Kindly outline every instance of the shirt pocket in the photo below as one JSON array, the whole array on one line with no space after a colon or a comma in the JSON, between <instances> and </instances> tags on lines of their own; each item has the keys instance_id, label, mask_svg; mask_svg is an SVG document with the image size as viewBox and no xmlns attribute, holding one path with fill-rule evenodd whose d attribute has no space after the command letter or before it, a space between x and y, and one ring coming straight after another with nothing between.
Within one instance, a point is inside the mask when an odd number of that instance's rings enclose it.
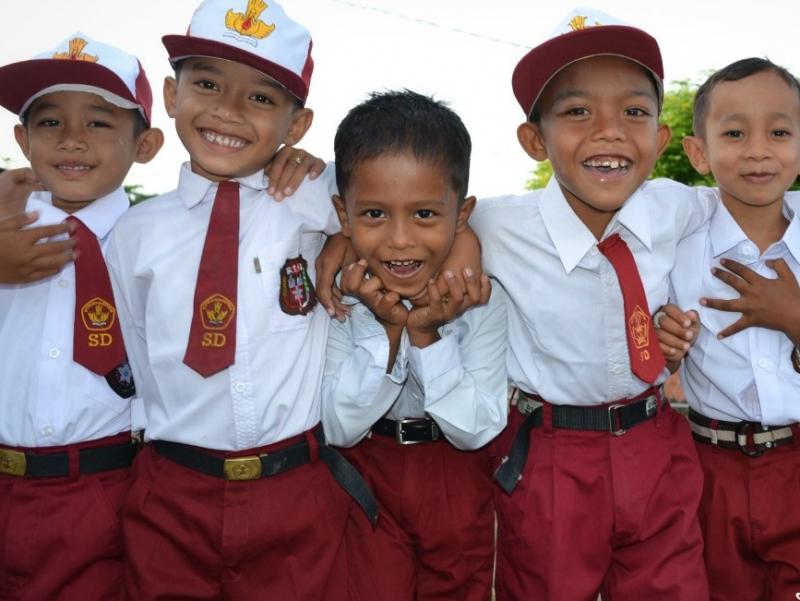
<instances>
[{"instance_id":1,"label":"shirt pocket","mask_svg":"<svg viewBox=\"0 0 800 601\"><path fill-rule=\"evenodd\" d=\"M301 236L260 247L257 254L260 267L260 279L266 301L265 305L267 329L270 332L278 332L308 327L312 315L318 304L316 296L315 281L316 273L314 263L321 244L320 237Z\"/></svg>"}]
</instances>

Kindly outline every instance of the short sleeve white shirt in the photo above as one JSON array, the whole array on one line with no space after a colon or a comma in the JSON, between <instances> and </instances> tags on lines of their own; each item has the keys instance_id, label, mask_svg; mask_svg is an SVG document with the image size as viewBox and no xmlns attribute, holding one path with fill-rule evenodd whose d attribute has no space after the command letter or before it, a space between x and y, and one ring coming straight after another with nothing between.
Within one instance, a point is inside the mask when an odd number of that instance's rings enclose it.
<instances>
[{"instance_id":1,"label":"short sleeve white shirt","mask_svg":"<svg viewBox=\"0 0 800 601\"><path fill-rule=\"evenodd\" d=\"M183 363L191 324L196 277L217 185L182 166L177 190L134 206L120 222L112 238L109 262L123 326L123 332L143 411L146 438L167 440L222 450L240 450L268 444L296 435L316 425L320 419L320 388L329 316L319 305L307 315L289 315L280 308L280 269L288 259L305 258L311 282L315 279L314 263L327 234L338 231L338 223L330 198L335 189L331 166L315 181L306 180L293 196L279 203L269 196L263 173L237 179L240 185L240 223L235 364L205 379Z\"/></svg>"},{"instance_id":2,"label":"short sleeve white shirt","mask_svg":"<svg viewBox=\"0 0 800 601\"><path fill-rule=\"evenodd\" d=\"M598 241L570 207L554 177L544 189L521 196L508 196L480 200L469 222L481 240L484 268L501 283L508 296L509 334L508 372L511 383L526 392L537 394L554 404L594 405L639 395L650 385L632 374L627 347L623 300L614 268L598 249ZM618 232L628 245L636 261L651 314L668 301L668 275L673 267L678 241L706 221L711 211L711 203L694 189L669 180L646 181L617 212L602 237ZM657 381L662 382L668 375L666 368Z\"/></svg>"},{"instance_id":3,"label":"short sleeve white shirt","mask_svg":"<svg viewBox=\"0 0 800 601\"><path fill-rule=\"evenodd\" d=\"M5 351L0 367L0 443L9 446L32 447L60 446L93 440L117 434L131 428L130 400L122 398L112 390L105 378L74 362L72 357L75 308L75 267L69 262L58 274L35 282L19 285L0 285L0 340ZM74 213L98 238L102 252L107 253L110 231L130 205L124 189L120 188ZM53 225L64 221L69 214L54 206L49 192L33 192L27 202L26 211L38 211L39 217L34 226Z\"/></svg>"}]
</instances>

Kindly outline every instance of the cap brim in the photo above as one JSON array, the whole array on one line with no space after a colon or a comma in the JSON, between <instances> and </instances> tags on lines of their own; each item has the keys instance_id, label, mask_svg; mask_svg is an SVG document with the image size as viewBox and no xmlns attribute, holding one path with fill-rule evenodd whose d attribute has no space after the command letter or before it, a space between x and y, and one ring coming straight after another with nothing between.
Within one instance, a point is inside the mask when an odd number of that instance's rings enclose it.
<instances>
[{"instance_id":1,"label":"cap brim","mask_svg":"<svg viewBox=\"0 0 800 601\"><path fill-rule=\"evenodd\" d=\"M171 64L175 66L181 60L192 57L208 57L228 60L249 66L268 76L283 86L303 104L308 96L308 86L297 74L277 64L262 58L254 54L214 40L190 36L172 35L162 36L162 41L168 52Z\"/></svg>"},{"instance_id":2,"label":"cap brim","mask_svg":"<svg viewBox=\"0 0 800 601\"><path fill-rule=\"evenodd\" d=\"M544 88L556 74L574 62L595 56L609 55L622 57L637 63L652 73L655 77L660 104L663 97L663 66L660 51L656 40L644 31L633 27L616 25L605 25L580 30L555 37L529 51L518 63L513 73L512 82L514 93L526 116L530 115Z\"/></svg>"},{"instance_id":3,"label":"cap brim","mask_svg":"<svg viewBox=\"0 0 800 601\"><path fill-rule=\"evenodd\" d=\"M47 59L35 59L11 64L0 68L0 105L19 115L22 108L30 98L42 90L52 86L64 83L85 85L104 89L138 106L139 104L123 81L111 70L101 65L86 61Z\"/></svg>"}]
</instances>

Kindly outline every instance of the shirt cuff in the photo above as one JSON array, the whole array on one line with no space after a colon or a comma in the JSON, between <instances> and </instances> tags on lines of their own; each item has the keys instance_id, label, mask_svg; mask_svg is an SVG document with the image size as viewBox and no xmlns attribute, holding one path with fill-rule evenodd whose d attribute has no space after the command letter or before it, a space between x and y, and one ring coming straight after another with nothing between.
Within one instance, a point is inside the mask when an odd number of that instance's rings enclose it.
<instances>
[{"instance_id":1,"label":"shirt cuff","mask_svg":"<svg viewBox=\"0 0 800 601\"><path fill-rule=\"evenodd\" d=\"M422 385L426 387L432 382L449 372L461 366L461 359L460 350L456 336L451 333L444 333L438 341L424 348L410 346L408 353L409 370L414 373Z\"/></svg>"}]
</instances>

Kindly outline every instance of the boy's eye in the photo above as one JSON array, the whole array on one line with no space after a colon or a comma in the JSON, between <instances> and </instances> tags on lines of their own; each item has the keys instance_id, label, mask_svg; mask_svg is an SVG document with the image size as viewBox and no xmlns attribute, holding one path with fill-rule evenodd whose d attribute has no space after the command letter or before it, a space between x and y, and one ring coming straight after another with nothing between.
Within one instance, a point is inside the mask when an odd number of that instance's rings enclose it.
<instances>
[{"instance_id":1,"label":"boy's eye","mask_svg":"<svg viewBox=\"0 0 800 601\"><path fill-rule=\"evenodd\" d=\"M421 209L417 211L416 210L416 215L418 218L425 219L429 219L435 216L435 212L433 210L427 209Z\"/></svg>"},{"instance_id":2,"label":"boy's eye","mask_svg":"<svg viewBox=\"0 0 800 601\"><path fill-rule=\"evenodd\" d=\"M379 219L384 216L384 212L379 209L367 209L364 213L364 215L371 219Z\"/></svg>"},{"instance_id":3,"label":"boy's eye","mask_svg":"<svg viewBox=\"0 0 800 601\"><path fill-rule=\"evenodd\" d=\"M60 125L60 121L56 119L43 119L39 121L37 125L43 127L56 127Z\"/></svg>"},{"instance_id":4,"label":"boy's eye","mask_svg":"<svg viewBox=\"0 0 800 601\"><path fill-rule=\"evenodd\" d=\"M641 117L649 115L648 111L641 108L636 107L634 108L630 108L626 109L625 114L632 117Z\"/></svg>"},{"instance_id":5,"label":"boy's eye","mask_svg":"<svg viewBox=\"0 0 800 601\"><path fill-rule=\"evenodd\" d=\"M110 128L111 126L109 123L101 121L93 121L89 122L89 127L94 128Z\"/></svg>"},{"instance_id":6,"label":"boy's eye","mask_svg":"<svg viewBox=\"0 0 800 601\"><path fill-rule=\"evenodd\" d=\"M251 99L258 103L265 104L274 104L271 98L266 95L262 94L252 94Z\"/></svg>"},{"instance_id":7,"label":"boy's eye","mask_svg":"<svg viewBox=\"0 0 800 601\"><path fill-rule=\"evenodd\" d=\"M209 80L200 80L196 82L195 81L195 85L200 88L206 90L214 90L218 89L217 85L213 82Z\"/></svg>"},{"instance_id":8,"label":"boy's eye","mask_svg":"<svg viewBox=\"0 0 800 601\"><path fill-rule=\"evenodd\" d=\"M791 131L780 129L782 130L776 130L772 132L772 135L776 137L787 137L791 135Z\"/></svg>"},{"instance_id":9,"label":"boy's eye","mask_svg":"<svg viewBox=\"0 0 800 601\"><path fill-rule=\"evenodd\" d=\"M731 138L738 139L743 137L743 132L739 130L729 130L725 132L724 131L723 136L726 137Z\"/></svg>"},{"instance_id":10,"label":"boy's eye","mask_svg":"<svg viewBox=\"0 0 800 601\"><path fill-rule=\"evenodd\" d=\"M585 116L589 114L588 108L582 107L573 107L565 110L564 113L571 116Z\"/></svg>"}]
</instances>

